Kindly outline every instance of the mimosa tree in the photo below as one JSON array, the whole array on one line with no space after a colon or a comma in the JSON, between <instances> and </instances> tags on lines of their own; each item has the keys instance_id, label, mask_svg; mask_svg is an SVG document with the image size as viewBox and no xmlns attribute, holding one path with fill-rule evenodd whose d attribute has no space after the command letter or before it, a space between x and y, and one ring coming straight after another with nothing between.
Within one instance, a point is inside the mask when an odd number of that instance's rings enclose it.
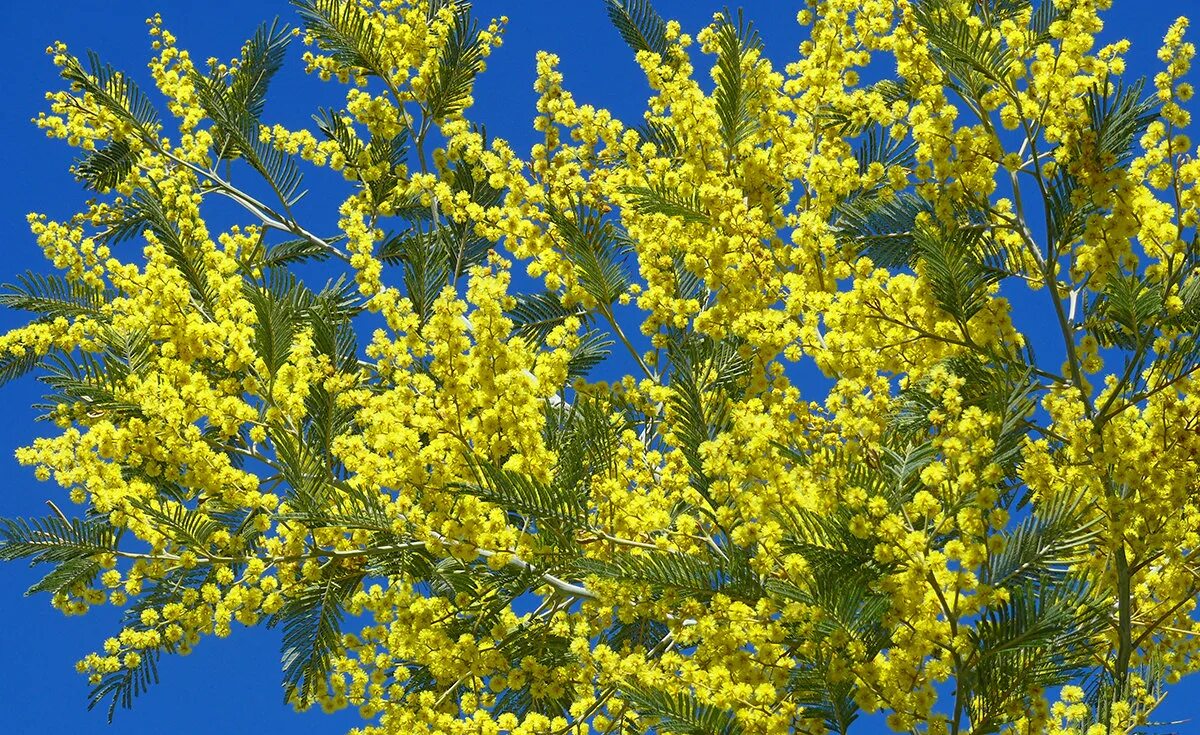
<instances>
[{"instance_id":1,"label":"mimosa tree","mask_svg":"<svg viewBox=\"0 0 1200 735\"><path fill-rule=\"evenodd\" d=\"M66 491L46 517L0 523L0 557L48 565L40 590L68 615L106 604L124 608L124 626L79 662L97 704L126 705L156 678L157 661L248 625L281 629L285 696L298 707L359 708L366 733L850 733L860 712L883 712L896 731L935 735L1132 733L1145 724L1171 684L1200 667L1195 609L1200 586L1200 242L1200 167L1189 139L1186 20L1169 28L1151 84L1124 76L1126 42L1096 47L1108 0L809 0L797 20L810 28L798 58L778 68L744 15L728 10L692 37L640 0L605 0L654 92L642 120L623 121L572 96L550 53L537 57L537 145L525 152L487 134L470 110L476 78L502 37L505 19L476 19L462 0L297 0L299 30L268 22L229 63L197 63L157 17L149 23L158 100L97 58L50 48L65 83L36 124L81 151L74 173L95 195L63 222L31 214L30 228L55 270L16 276L0 302L33 318L0 338L0 376L39 375L50 394L42 410L59 431L19 451L18 460ZM314 109L312 129L287 129L264 118L264 99L292 43L303 46L306 71L346 90L342 109ZM344 176L345 198L324 223L299 221L302 176ZM1021 324L1050 324L1060 349L1035 356ZM238 205L243 222L219 231L205 222L212 200ZM820 369L831 389L797 377L806 363Z\"/></svg>"}]
</instances>

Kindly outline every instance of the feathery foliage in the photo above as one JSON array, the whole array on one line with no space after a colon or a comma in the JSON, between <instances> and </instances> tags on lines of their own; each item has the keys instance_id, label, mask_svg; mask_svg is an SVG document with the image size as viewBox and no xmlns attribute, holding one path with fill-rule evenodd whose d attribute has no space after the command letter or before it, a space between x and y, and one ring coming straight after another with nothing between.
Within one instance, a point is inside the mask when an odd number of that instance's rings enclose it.
<instances>
[{"instance_id":1,"label":"feathery foliage","mask_svg":"<svg viewBox=\"0 0 1200 735\"><path fill-rule=\"evenodd\" d=\"M609 19L616 28L625 42L635 51L649 51L664 56L668 47L666 23L654 8L651 0L604 0Z\"/></svg>"}]
</instances>

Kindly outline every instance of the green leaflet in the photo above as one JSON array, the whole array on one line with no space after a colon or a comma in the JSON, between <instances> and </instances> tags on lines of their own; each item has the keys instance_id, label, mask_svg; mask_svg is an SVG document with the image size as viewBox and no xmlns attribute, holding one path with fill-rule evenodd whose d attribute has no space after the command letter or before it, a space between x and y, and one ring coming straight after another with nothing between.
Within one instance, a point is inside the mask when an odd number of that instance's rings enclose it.
<instances>
[{"instance_id":1,"label":"green leaflet","mask_svg":"<svg viewBox=\"0 0 1200 735\"><path fill-rule=\"evenodd\" d=\"M625 42L635 51L649 51L664 57L668 47L666 21L654 10L651 0L604 0L609 19L616 28Z\"/></svg>"}]
</instances>

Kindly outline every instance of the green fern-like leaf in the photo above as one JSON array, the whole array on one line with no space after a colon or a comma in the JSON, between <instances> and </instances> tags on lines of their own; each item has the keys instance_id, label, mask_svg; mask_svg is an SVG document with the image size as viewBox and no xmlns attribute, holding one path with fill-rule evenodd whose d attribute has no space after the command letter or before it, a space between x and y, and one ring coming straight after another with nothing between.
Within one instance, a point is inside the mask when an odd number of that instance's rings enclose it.
<instances>
[{"instance_id":1,"label":"green fern-like leaf","mask_svg":"<svg viewBox=\"0 0 1200 735\"><path fill-rule=\"evenodd\" d=\"M371 193L373 202L380 204L391 196L398 182L395 169L403 163L407 155L408 137L407 131L403 130L391 139L378 137L363 141L353 127L351 119L332 109L323 109L313 116L319 130L330 140L336 142L346 162L346 169L354 174Z\"/></svg>"},{"instance_id":2,"label":"green fern-like leaf","mask_svg":"<svg viewBox=\"0 0 1200 735\"><path fill-rule=\"evenodd\" d=\"M276 244L269 247L257 265L264 268L274 269L285 265L307 261L323 261L330 257L329 249L309 239L295 239Z\"/></svg>"},{"instance_id":3,"label":"green fern-like leaf","mask_svg":"<svg viewBox=\"0 0 1200 735\"><path fill-rule=\"evenodd\" d=\"M1119 81L1114 84L1104 80L1093 86L1084 100L1092 125L1075 144L1075 157L1092 162L1100 170L1125 169L1132 157L1134 146L1146 129L1158 116L1152 99L1143 97L1144 83L1142 79L1128 86ZM1048 239L1064 251L1083 234L1088 217L1096 213L1098 206L1081 189L1081 183L1064 167L1057 170L1049 183L1049 218Z\"/></svg>"},{"instance_id":4,"label":"green fern-like leaf","mask_svg":"<svg viewBox=\"0 0 1200 735\"><path fill-rule=\"evenodd\" d=\"M471 16L469 3L457 1L454 5L455 21L451 32L439 54L437 66L426 92L426 105L429 116L435 120L443 120L461 112L470 97L475 78L483 67L485 49L481 41L479 24Z\"/></svg>"},{"instance_id":5,"label":"green fern-like leaf","mask_svg":"<svg viewBox=\"0 0 1200 735\"><path fill-rule=\"evenodd\" d=\"M1036 405L1039 386L1029 365L1034 363L1031 357L1012 356L1004 362L986 362L973 358L949 358L942 363L948 370L966 381L962 394L964 406L977 406L998 417L1000 421L993 435L993 462L1005 470L1006 477L1015 478L1028 425L1027 420ZM929 418L931 412L939 407L939 401L928 392L928 381L922 380L903 391L895 413L890 422L891 429L905 441L918 442L928 437L933 426Z\"/></svg>"},{"instance_id":6,"label":"green fern-like leaf","mask_svg":"<svg viewBox=\"0 0 1200 735\"><path fill-rule=\"evenodd\" d=\"M519 519L533 521L539 534L544 534L558 546L572 542L574 531L584 528L587 524L586 496L576 487L566 487L539 482L521 473L511 472L481 462L474 465L474 471L478 478L477 482L454 485L461 492L475 496L502 508Z\"/></svg>"},{"instance_id":7,"label":"green fern-like leaf","mask_svg":"<svg viewBox=\"0 0 1200 735\"><path fill-rule=\"evenodd\" d=\"M699 702L692 693L680 692L671 694L627 682L620 687L620 696L637 710L640 715L657 718L653 727L655 732L683 735L740 735L743 729L732 711Z\"/></svg>"},{"instance_id":8,"label":"green fern-like leaf","mask_svg":"<svg viewBox=\"0 0 1200 735\"><path fill-rule=\"evenodd\" d=\"M214 76L205 77L196 72L193 78L198 103L213 122L217 133L214 137L219 157L229 157L235 153L263 177L282 202L289 205L295 201L302 181L302 174L294 157L268 143L262 141L259 134L260 125L256 117L235 94L222 78Z\"/></svg>"},{"instance_id":9,"label":"green fern-like leaf","mask_svg":"<svg viewBox=\"0 0 1200 735\"><path fill-rule=\"evenodd\" d=\"M254 343L256 354L263 360L269 375L274 375L283 365L290 354L294 338L300 327L300 318L303 308L310 303L311 293L288 272L281 270L273 270L268 273L269 279L262 287L247 283L244 292L256 312L255 335Z\"/></svg>"},{"instance_id":10,"label":"green fern-like leaf","mask_svg":"<svg viewBox=\"0 0 1200 735\"><path fill-rule=\"evenodd\" d=\"M755 132L757 123L752 107L754 91L746 86L747 75L746 64L758 64L763 49L762 42L752 24L745 20L740 8L735 19L726 11L716 23L715 43L717 54L715 70L716 86L713 97L720 122L721 137L728 157L734 155L738 146Z\"/></svg>"},{"instance_id":11,"label":"green fern-like leaf","mask_svg":"<svg viewBox=\"0 0 1200 735\"><path fill-rule=\"evenodd\" d=\"M109 225L100 238L107 244L119 243L139 236L147 230L153 233L184 277L199 309L204 314L212 314L216 294L208 278L201 251L188 241L163 207L161 193L153 183L146 189L139 189L132 194L125 206Z\"/></svg>"},{"instance_id":12,"label":"green fern-like leaf","mask_svg":"<svg viewBox=\"0 0 1200 735\"><path fill-rule=\"evenodd\" d=\"M937 64L951 79L953 83L977 100L990 86L1007 86L1007 73L1012 57L1010 49L992 34L992 26L986 23L973 23L962 17L950 0L924 0L914 5L914 17L924 33Z\"/></svg>"},{"instance_id":13,"label":"green fern-like leaf","mask_svg":"<svg viewBox=\"0 0 1200 735\"><path fill-rule=\"evenodd\" d=\"M386 76L391 72L392 64L385 57L376 31L367 15L359 5L338 0L292 0L307 32L315 38L318 47L340 64L356 68L369 75Z\"/></svg>"},{"instance_id":14,"label":"green fern-like leaf","mask_svg":"<svg viewBox=\"0 0 1200 735\"><path fill-rule=\"evenodd\" d=\"M57 275L45 275L27 271L17 277L17 283L0 286L0 305L15 309L32 312L48 319L62 318L71 319L82 317L99 319L102 308L112 298L113 294L97 287L77 281L69 280Z\"/></svg>"},{"instance_id":15,"label":"green fern-like leaf","mask_svg":"<svg viewBox=\"0 0 1200 735\"><path fill-rule=\"evenodd\" d=\"M326 285L314 298L313 302L305 311L305 319L313 333L314 345L318 353L327 356L334 367L345 372L351 372L358 368L357 335L351 322L352 318L360 313L362 308L356 289L350 279L340 278ZM322 387L315 395L324 395Z\"/></svg>"},{"instance_id":16,"label":"green fern-like leaf","mask_svg":"<svg viewBox=\"0 0 1200 735\"><path fill-rule=\"evenodd\" d=\"M903 138L897 139L881 126L876 125L869 128L857 147L855 153L860 173L866 173L877 163L887 168L898 166L910 169L915 161L916 144Z\"/></svg>"},{"instance_id":17,"label":"green fern-like leaf","mask_svg":"<svg viewBox=\"0 0 1200 735\"><path fill-rule=\"evenodd\" d=\"M1030 31L1039 42L1045 42L1051 38L1050 29L1053 22L1062 18L1069 13L1069 9L1060 6L1056 3L1042 0L1031 15L1029 26Z\"/></svg>"},{"instance_id":18,"label":"green fern-like leaf","mask_svg":"<svg viewBox=\"0 0 1200 735\"><path fill-rule=\"evenodd\" d=\"M700 450L702 444L712 440L729 427L730 402L738 398L749 371L749 364L739 352L736 342L729 340L718 342L694 335L670 342L667 347L669 361L673 368L668 385L670 392L666 407L672 419L672 433L691 470L692 487L707 497L710 479L704 470Z\"/></svg>"},{"instance_id":19,"label":"green fern-like leaf","mask_svg":"<svg viewBox=\"0 0 1200 735\"><path fill-rule=\"evenodd\" d=\"M327 684L332 668L331 658L341 647L340 629L344 605L350 595L359 588L363 576L360 572L330 576L315 583L290 599L268 623L268 627L283 624L282 662L284 674L285 701L307 705Z\"/></svg>"},{"instance_id":20,"label":"green fern-like leaf","mask_svg":"<svg viewBox=\"0 0 1200 735\"><path fill-rule=\"evenodd\" d=\"M147 230L152 231L169 249L178 250L182 249L183 245L178 232L169 221L157 195L158 191L152 186L151 190L138 189L130 197L125 207L108 223L108 227L101 237L106 244L123 242L139 236Z\"/></svg>"},{"instance_id":21,"label":"green fern-like leaf","mask_svg":"<svg viewBox=\"0 0 1200 735\"><path fill-rule=\"evenodd\" d=\"M696 195L686 196L675 190L671 190L664 187L629 187L623 192L631 197L631 206L638 212L644 214L660 214L679 219L688 224L711 224L712 216L704 207Z\"/></svg>"},{"instance_id":22,"label":"green fern-like leaf","mask_svg":"<svg viewBox=\"0 0 1200 735\"><path fill-rule=\"evenodd\" d=\"M476 223L469 219L450 218L446 223L448 253L452 268L452 276L456 281L474 267L485 263L494 243L476 233ZM460 191L466 193L472 201L485 209L499 205L504 192L491 186L485 178L477 180L470 167L459 162L452 165L451 185L456 197ZM483 136L486 144L486 130L478 127L477 131Z\"/></svg>"},{"instance_id":23,"label":"green fern-like leaf","mask_svg":"<svg viewBox=\"0 0 1200 735\"><path fill-rule=\"evenodd\" d=\"M624 41L635 51L649 51L664 57L669 46L666 22L655 10L650 0L604 0L609 19L617 29Z\"/></svg>"},{"instance_id":24,"label":"green fern-like leaf","mask_svg":"<svg viewBox=\"0 0 1200 735\"><path fill-rule=\"evenodd\" d=\"M620 651L626 648L630 650L640 649L648 651L659 645L669 632L669 628L661 621L645 618L640 618L628 623L616 619L613 625L602 634L602 641L614 650Z\"/></svg>"},{"instance_id":25,"label":"green fern-like leaf","mask_svg":"<svg viewBox=\"0 0 1200 735\"><path fill-rule=\"evenodd\" d=\"M189 508L179 503L157 502L143 502L135 504L137 508L158 524L160 528L171 529L175 538L194 549L205 549L214 534L227 528L206 512Z\"/></svg>"},{"instance_id":26,"label":"green fern-like leaf","mask_svg":"<svg viewBox=\"0 0 1200 735\"><path fill-rule=\"evenodd\" d=\"M1090 602L1085 589L1069 581L1063 581L1057 584L1038 584L1028 583L1012 589L1009 600L1000 606L990 609L976 627L975 636L983 658L998 656L1006 652L1030 648L1042 649L1067 643L1082 644L1095 630L1094 626L1104 624L1102 617Z\"/></svg>"},{"instance_id":27,"label":"green fern-like leaf","mask_svg":"<svg viewBox=\"0 0 1200 735\"><path fill-rule=\"evenodd\" d=\"M1139 396L1151 395L1167 389L1200 370L1200 339L1194 334L1182 334L1171 339L1165 349L1160 350L1156 364L1142 382L1145 386Z\"/></svg>"},{"instance_id":28,"label":"green fern-like leaf","mask_svg":"<svg viewBox=\"0 0 1200 735\"><path fill-rule=\"evenodd\" d=\"M98 519L82 519L65 520L55 515L41 519L0 519L0 561L27 558L33 563L52 563L72 560L80 557L112 552L116 549L116 534L108 523Z\"/></svg>"},{"instance_id":29,"label":"green fern-like leaf","mask_svg":"<svg viewBox=\"0 0 1200 735\"><path fill-rule=\"evenodd\" d=\"M931 211L928 202L908 192L903 192L893 196L860 196L843 203L837 209L834 226L840 240L881 267L895 268L911 265L918 255L914 240L918 217Z\"/></svg>"},{"instance_id":30,"label":"green fern-like leaf","mask_svg":"<svg viewBox=\"0 0 1200 735\"><path fill-rule=\"evenodd\" d=\"M243 113L247 119L257 121L261 116L265 103L266 94L272 77L281 69L291 36L290 29L275 22L269 25L265 23L259 26L254 35L243 47L240 62L229 75L227 92L223 97L230 110ZM236 135L219 124L213 131L214 142L213 146L218 159L229 159L238 157L247 153Z\"/></svg>"},{"instance_id":31,"label":"green fern-like leaf","mask_svg":"<svg viewBox=\"0 0 1200 735\"><path fill-rule=\"evenodd\" d=\"M68 56L61 71L61 76L95 99L98 104L147 135L153 134L159 123L158 113L147 95L123 73L102 62L96 53L88 51L88 64L86 68L76 57Z\"/></svg>"},{"instance_id":32,"label":"green fern-like leaf","mask_svg":"<svg viewBox=\"0 0 1200 735\"><path fill-rule=\"evenodd\" d=\"M851 681L837 680L830 674L831 662L826 658L804 663L794 668L788 678L787 689L798 705L805 707L806 715L820 717L829 731L838 735L847 735L852 724L859 718L859 708L854 698L857 688Z\"/></svg>"},{"instance_id":33,"label":"green fern-like leaf","mask_svg":"<svg viewBox=\"0 0 1200 735\"><path fill-rule=\"evenodd\" d=\"M1008 275L999 264L1003 262L1003 256L990 250L990 241L983 229L970 227L962 227L949 232L918 227L914 237L914 244L920 253L933 297L941 308L964 324L987 304L989 286Z\"/></svg>"},{"instance_id":34,"label":"green fern-like leaf","mask_svg":"<svg viewBox=\"0 0 1200 735\"><path fill-rule=\"evenodd\" d=\"M656 553L634 555L626 554L615 556L612 560L582 559L576 562L577 569L583 573L603 578L643 584L656 591L675 590L706 599L720 592L737 598L756 599L762 592L761 580L751 569L738 561L676 553Z\"/></svg>"},{"instance_id":35,"label":"green fern-like leaf","mask_svg":"<svg viewBox=\"0 0 1200 735\"><path fill-rule=\"evenodd\" d=\"M402 263L404 267L403 281L406 295L412 303L415 311L422 323L431 315L434 302L451 281L452 266L450 260L450 233L444 228L438 228L431 231L423 227L416 226L390 237L380 247L380 258L386 263Z\"/></svg>"},{"instance_id":36,"label":"green fern-like leaf","mask_svg":"<svg viewBox=\"0 0 1200 735\"><path fill-rule=\"evenodd\" d=\"M1133 154L1134 145L1146 129L1158 116L1153 99L1144 96L1144 79L1140 79L1127 86L1119 81L1114 84L1093 87L1086 99L1087 109L1092 122L1086 136L1094 136L1094 153L1106 168L1122 168L1127 165Z\"/></svg>"},{"instance_id":37,"label":"green fern-like leaf","mask_svg":"<svg viewBox=\"0 0 1200 735\"><path fill-rule=\"evenodd\" d=\"M280 26L277 20L269 24L263 23L243 48L240 66L231 74L230 87L230 97L257 119L262 114L269 85L272 78L282 67L291 36L291 31L286 25Z\"/></svg>"},{"instance_id":38,"label":"green fern-like leaf","mask_svg":"<svg viewBox=\"0 0 1200 735\"><path fill-rule=\"evenodd\" d=\"M1164 292L1159 284L1133 274L1111 277L1106 281L1103 292L1094 299L1086 317L1086 324L1103 345L1133 349L1147 341L1164 312Z\"/></svg>"},{"instance_id":39,"label":"green fern-like leaf","mask_svg":"<svg viewBox=\"0 0 1200 735\"><path fill-rule=\"evenodd\" d=\"M92 557L79 557L57 563L54 568L37 582L28 588L25 593L26 597L41 592L45 592L52 595L77 589L81 586L91 586L96 578L104 569L99 560Z\"/></svg>"},{"instance_id":40,"label":"green fern-like leaf","mask_svg":"<svg viewBox=\"0 0 1200 735\"><path fill-rule=\"evenodd\" d=\"M1086 672L1093 664L1090 641L1108 626L1107 616L1079 582L1067 579L1053 584L1045 582L1030 583L1010 589L1009 601L988 609L972 632L975 648L970 657L968 672L960 679L959 686L969 693L969 709L973 730L986 733L998 732L1009 720L1009 703L1032 690L1060 685Z\"/></svg>"},{"instance_id":41,"label":"green fern-like leaf","mask_svg":"<svg viewBox=\"0 0 1200 735\"><path fill-rule=\"evenodd\" d=\"M141 408L123 396L123 373L129 366L121 367L118 356L112 355L97 357L86 353L75 359L54 355L47 356L43 362L47 372L39 379L55 391L46 397L46 402L35 407L51 414L59 405L73 406L81 403L90 416L106 415L119 417L140 416Z\"/></svg>"},{"instance_id":42,"label":"green fern-like leaf","mask_svg":"<svg viewBox=\"0 0 1200 735\"><path fill-rule=\"evenodd\" d=\"M544 343L550 332L572 318L584 321L588 316L587 310L580 306L565 307L557 294L550 292L534 294L522 294L517 296L514 307L507 314L513 322L515 331L522 336L538 344Z\"/></svg>"},{"instance_id":43,"label":"green fern-like leaf","mask_svg":"<svg viewBox=\"0 0 1200 735\"><path fill-rule=\"evenodd\" d=\"M78 163L75 169L75 174L88 188L98 192L106 192L117 186L129 176L137 162L139 154L126 140L116 140L91 152Z\"/></svg>"},{"instance_id":44,"label":"green fern-like leaf","mask_svg":"<svg viewBox=\"0 0 1200 735\"><path fill-rule=\"evenodd\" d=\"M1037 508L1036 512L1023 520L1005 537L1005 547L1001 552L990 558L987 570L989 584L1000 587L1048 579L1061 579L1066 575L1072 565L1084 559L1101 536L1102 530L1098 518L1086 518L1080 498L1065 494Z\"/></svg>"},{"instance_id":45,"label":"green fern-like leaf","mask_svg":"<svg viewBox=\"0 0 1200 735\"><path fill-rule=\"evenodd\" d=\"M22 558L29 559L31 565L52 564L55 568L27 590L26 595L42 592L57 593L90 583L102 571L99 556L116 550L120 534L101 518L75 519L67 520L55 515L42 519L0 519L0 560L9 561Z\"/></svg>"},{"instance_id":46,"label":"green fern-like leaf","mask_svg":"<svg viewBox=\"0 0 1200 735\"><path fill-rule=\"evenodd\" d=\"M608 399L601 395L578 395L573 403L561 401L547 403L545 436L548 447L554 451L558 459L553 476L554 485L565 488L577 488L596 476L603 476L611 472L615 467L620 435L629 425L621 419Z\"/></svg>"},{"instance_id":47,"label":"green fern-like leaf","mask_svg":"<svg viewBox=\"0 0 1200 735\"><path fill-rule=\"evenodd\" d=\"M630 287L630 277L626 271L625 259L631 248L615 225L592 210L581 205L569 213L549 206L547 212L561 247L572 264L581 287L604 307L610 307Z\"/></svg>"},{"instance_id":48,"label":"green fern-like leaf","mask_svg":"<svg viewBox=\"0 0 1200 735\"><path fill-rule=\"evenodd\" d=\"M89 694L89 710L93 709L107 699L109 703L107 710L107 721L111 725L118 705L124 709L132 709L134 698L148 691L151 686L158 683L158 661L161 654L157 649L148 649L141 652L141 659L137 667L131 668L123 668L119 671L105 675L101 681Z\"/></svg>"},{"instance_id":49,"label":"green fern-like leaf","mask_svg":"<svg viewBox=\"0 0 1200 735\"><path fill-rule=\"evenodd\" d=\"M637 130L643 143L652 143L656 146L658 155L669 158L675 158L682 154L682 146L673 128L664 122L655 119L651 119L638 126Z\"/></svg>"},{"instance_id":50,"label":"green fern-like leaf","mask_svg":"<svg viewBox=\"0 0 1200 735\"><path fill-rule=\"evenodd\" d=\"M352 125L351 120L341 113L331 108L320 109L313 117L318 128L326 138L337 143L340 151L350 166L357 166L365 150L365 144L359 137Z\"/></svg>"},{"instance_id":51,"label":"green fern-like leaf","mask_svg":"<svg viewBox=\"0 0 1200 735\"><path fill-rule=\"evenodd\" d=\"M41 366L44 356L33 350L26 349L19 353L7 352L0 356L0 387L29 373Z\"/></svg>"},{"instance_id":52,"label":"green fern-like leaf","mask_svg":"<svg viewBox=\"0 0 1200 735\"><path fill-rule=\"evenodd\" d=\"M589 329L581 335L578 345L573 349L568 365L568 381L586 377L590 371L607 359L615 342L608 332L598 329Z\"/></svg>"}]
</instances>

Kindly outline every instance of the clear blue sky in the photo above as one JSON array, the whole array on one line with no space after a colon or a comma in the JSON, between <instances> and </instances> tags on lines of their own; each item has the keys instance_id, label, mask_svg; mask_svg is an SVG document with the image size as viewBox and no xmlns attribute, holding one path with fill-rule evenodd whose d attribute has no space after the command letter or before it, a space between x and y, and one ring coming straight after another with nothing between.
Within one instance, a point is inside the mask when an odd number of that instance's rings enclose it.
<instances>
[{"instance_id":1,"label":"clear blue sky","mask_svg":"<svg viewBox=\"0 0 1200 735\"><path fill-rule=\"evenodd\" d=\"M86 711L87 682L73 671L74 662L117 630L115 610L100 608L83 618L65 618L50 608L46 597L23 598L21 594L37 577L22 564L0 564L0 707L0 729L12 734L171 733L338 733L360 723L354 709L331 717L316 711L299 716L281 703L278 631L237 628L229 639L207 639L187 658L167 657L161 668L162 682L108 727L101 711ZM60 142L48 140L28 122L45 105L41 95L60 81L43 49L55 39L66 41L75 53L94 48L106 60L143 78L150 52L143 19L157 11L196 59L232 57L258 23L277 15L294 24L292 11L284 0L225 0L121 1L45 0L38 2L6 2L0 39L10 58L0 71L0 127L5 141L0 147L0 237L7 253L0 266L0 283L27 269L48 269L26 228L23 216L32 210L63 218L76 210L85 194L66 171L75 153ZM511 20L504 45L490 60L470 116L526 152L532 143L534 52L540 48L558 53L567 85L579 101L607 107L626 121L638 121L648 90L630 54L606 19L601 0L479 0L475 5L480 16L507 14ZM62 490L40 482L11 458L13 450L47 427L34 424L30 405L41 395L36 381L27 377L0 390L6 420L0 423L0 475L10 478L0 490L0 516L44 515L44 499L63 500ZM1116 0L1103 40L1126 37L1133 41L1129 69L1135 75L1157 72L1155 53L1166 26L1179 14L1200 15L1200 0ZM272 88L264 121L297 127L306 124L317 103L338 104L333 88L303 76L298 46ZM756 21L773 60L790 61L802 36L793 19L800 3L762 0L743 3L749 18ZM335 207L346 190L337 177L309 175L309 207L318 230L332 226ZM700 29L725 3L712 0L657 0L662 15L679 19L688 33ZM1200 685L1185 683L1175 689L1161 713L1169 720L1200 714ZM0 329L18 325L21 315L0 311ZM884 731L873 723L863 723L862 734ZM1028 330L1037 343L1040 336L1036 327Z\"/></svg>"}]
</instances>

